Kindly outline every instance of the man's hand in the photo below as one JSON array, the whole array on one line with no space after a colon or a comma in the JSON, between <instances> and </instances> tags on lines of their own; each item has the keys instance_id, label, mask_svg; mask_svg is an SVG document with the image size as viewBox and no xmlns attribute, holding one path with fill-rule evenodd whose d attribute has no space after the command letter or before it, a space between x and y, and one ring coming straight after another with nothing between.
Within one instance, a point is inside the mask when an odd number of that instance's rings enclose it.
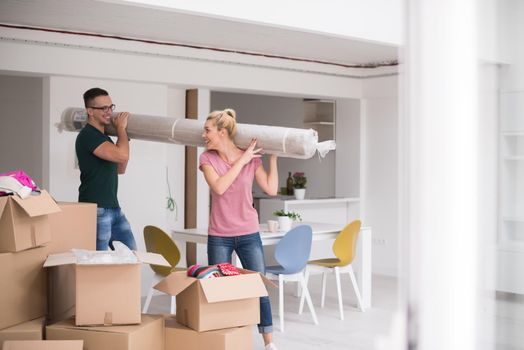
<instances>
[{"instance_id":1,"label":"man's hand","mask_svg":"<svg viewBox=\"0 0 524 350\"><path fill-rule=\"evenodd\" d=\"M112 122L115 128L115 129L119 130L126 130L129 116L129 112L120 112L116 117L112 119Z\"/></svg>"}]
</instances>

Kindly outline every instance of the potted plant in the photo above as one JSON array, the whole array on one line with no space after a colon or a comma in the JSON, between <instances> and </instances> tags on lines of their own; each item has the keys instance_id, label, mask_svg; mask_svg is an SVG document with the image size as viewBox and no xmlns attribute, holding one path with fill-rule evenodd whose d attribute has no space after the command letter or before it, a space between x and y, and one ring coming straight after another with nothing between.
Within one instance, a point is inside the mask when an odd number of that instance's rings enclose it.
<instances>
[{"instance_id":1,"label":"potted plant","mask_svg":"<svg viewBox=\"0 0 524 350\"><path fill-rule=\"evenodd\" d=\"M293 220L294 221L302 221L302 219L299 213L290 211L278 210L273 213L273 214L278 217L279 226L279 230L282 231L289 231L291 228Z\"/></svg>"},{"instance_id":2,"label":"potted plant","mask_svg":"<svg viewBox=\"0 0 524 350\"><path fill-rule=\"evenodd\" d=\"M298 201L304 199L305 195L307 179L304 172L295 172L293 175L293 185L295 197Z\"/></svg>"}]
</instances>

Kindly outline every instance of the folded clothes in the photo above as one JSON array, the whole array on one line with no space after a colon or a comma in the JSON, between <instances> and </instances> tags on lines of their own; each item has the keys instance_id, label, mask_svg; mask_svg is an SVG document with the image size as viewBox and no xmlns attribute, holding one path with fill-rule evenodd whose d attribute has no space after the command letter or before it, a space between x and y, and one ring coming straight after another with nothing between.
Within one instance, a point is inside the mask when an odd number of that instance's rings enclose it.
<instances>
[{"instance_id":1,"label":"folded clothes","mask_svg":"<svg viewBox=\"0 0 524 350\"><path fill-rule=\"evenodd\" d=\"M7 194L16 193L23 199L28 198L31 194L32 191L37 191L38 188L33 180L22 170L18 170L0 174L0 196L9 195Z\"/></svg>"},{"instance_id":2,"label":"folded clothes","mask_svg":"<svg viewBox=\"0 0 524 350\"><path fill-rule=\"evenodd\" d=\"M239 275L240 271L236 267L231 264L227 263L218 264L207 266L195 264L190 266L187 271L187 276L192 277L199 279L211 278L218 277Z\"/></svg>"},{"instance_id":3,"label":"folded clothes","mask_svg":"<svg viewBox=\"0 0 524 350\"><path fill-rule=\"evenodd\" d=\"M223 263L217 265L222 275L226 276L230 276L239 275L240 273L240 271L234 265L227 263Z\"/></svg>"}]
</instances>

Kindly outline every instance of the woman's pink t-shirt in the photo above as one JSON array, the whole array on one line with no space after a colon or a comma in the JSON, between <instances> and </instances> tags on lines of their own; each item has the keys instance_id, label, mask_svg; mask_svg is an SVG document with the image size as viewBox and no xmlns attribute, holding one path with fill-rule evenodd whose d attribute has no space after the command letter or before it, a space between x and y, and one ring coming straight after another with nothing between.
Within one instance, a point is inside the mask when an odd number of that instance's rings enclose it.
<instances>
[{"instance_id":1,"label":"woman's pink t-shirt","mask_svg":"<svg viewBox=\"0 0 524 350\"><path fill-rule=\"evenodd\" d=\"M262 161L258 158L253 158L249 163L244 166L239 174L228 189L220 196L211 190L211 211L209 223L208 233L212 235L221 236L239 236L254 233L259 231L258 213L253 206L252 189L255 173ZM200 155L199 169L202 170L202 166L207 164L212 166L218 176L223 176L232 166L221 159L216 151L206 151Z\"/></svg>"}]
</instances>

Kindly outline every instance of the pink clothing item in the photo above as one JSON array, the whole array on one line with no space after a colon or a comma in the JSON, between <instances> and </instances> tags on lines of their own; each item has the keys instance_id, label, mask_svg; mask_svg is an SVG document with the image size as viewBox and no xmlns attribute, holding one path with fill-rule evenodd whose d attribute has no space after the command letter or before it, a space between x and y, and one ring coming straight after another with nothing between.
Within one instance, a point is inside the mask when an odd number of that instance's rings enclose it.
<instances>
[{"instance_id":1,"label":"pink clothing item","mask_svg":"<svg viewBox=\"0 0 524 350\"><path fill-rule=\"evenodd\" d=\"M253 158L249 163L244 166L237 177L228 189L220 196L211 190L211 211L209 223L208 234L212 235L232 237L254 233L259 231L258 215L256 211L253 207L252 188L256 170L261 164L260 158ZM207 151L201 154L199 168L201 171L203 165L209 165L213 167L218 176L223 176L232 166L221 159L216 151Z\"/></svg>"},{"instance_id":2,"label":"pink clothing item","mask_svg":"<svg viewBox=\"0 0 524 350\"><path fill-rule=\"evenodd\" d=\"M33 191L38 189L38 188L33 180L22 170L17 170L9 172L1 174L0 173L0 177L7 176L11 177L15 179L22 185L28 187Z\"/></svg>"}]
</instances>

